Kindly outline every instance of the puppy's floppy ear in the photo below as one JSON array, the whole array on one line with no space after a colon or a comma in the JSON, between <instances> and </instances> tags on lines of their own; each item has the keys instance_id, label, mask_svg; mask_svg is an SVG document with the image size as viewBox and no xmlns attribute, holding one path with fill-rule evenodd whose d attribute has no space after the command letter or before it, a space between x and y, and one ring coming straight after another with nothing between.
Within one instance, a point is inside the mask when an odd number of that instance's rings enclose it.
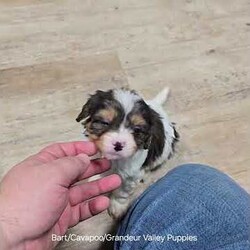
<instances>
[{"instance_id":1,"label":"puppy's floppy ear","mask_svg":"<svg viewBox=\"0 0 250 250\"><path fill-rule=\"evenodd\" d=\"M143 149L144 148L145 149L149 149L150 145L151 145L152 137L150 134L145 140L144 145Z\"/></svg>"},{"instance_id":2,"label":"puppy's floppy ear","mask_svg":"<svg viewBox=\"0 0 250 250\"><path fill-rule=\"evenodd\" d=\"M90 114L91 98L92 97L90 97L87 102L83 107L82 110L76 119L77 122L79 122L84 119L88 117Z\"/></svg>"},{"instance_id":3,"label":"puppy's floppy ear","mask_svg":"<svg viewBox=\"0 0 250 250\"><path fill-rule=\"evenodd\" d=\"M143 162L143 167L151 165L157 158L161 156L164 148L165 142L165 138L166 140L165 134L164 127L159 114L154 111L155 110L150 109L149 114L151 123L150 136L148 142L149 142L148 153L147 157L144 163Z\"/></svg>"},{"instance_id":4,"label":"puppy's floppy ear","mask_svg":"<svg viewBox=\"0 0 250 250\"><path fill-rule=\"evenodd\" d=\"M89 116L93 115L94 112L104 105L105 105L105 101L110 100L112 97L112 90L104 91L99 90L94 93L96 94L91 95L86 103L83 107L81 112L76 119L77 122L79 122Z\"/></svg>"}]
</instances>

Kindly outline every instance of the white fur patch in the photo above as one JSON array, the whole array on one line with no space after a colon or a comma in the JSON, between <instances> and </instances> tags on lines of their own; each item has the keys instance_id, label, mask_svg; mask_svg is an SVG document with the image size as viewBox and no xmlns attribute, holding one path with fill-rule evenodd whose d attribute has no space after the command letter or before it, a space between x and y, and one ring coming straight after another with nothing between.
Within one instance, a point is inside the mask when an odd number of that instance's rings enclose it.
<instances>
[{"instance_id":1,"label":"white fur patch","mask_svg":"<svg viewBox=\"0 0 250 250\"><path fill-rule=\"evenodd\" d=\"M126 115L131 112L134 106L135 102L141 99L138 95L135 94L128 90L120 89L115 89L114 92L114 96L116 100L120 102L123 107L124 110Z\"/></svg>"}]
</instances>

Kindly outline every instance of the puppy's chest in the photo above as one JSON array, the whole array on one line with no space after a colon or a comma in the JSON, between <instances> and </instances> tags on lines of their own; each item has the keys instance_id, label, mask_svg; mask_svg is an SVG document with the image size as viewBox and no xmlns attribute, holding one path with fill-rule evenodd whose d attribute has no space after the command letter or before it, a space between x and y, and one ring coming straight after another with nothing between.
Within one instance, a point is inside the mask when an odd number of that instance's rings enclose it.
<instances>
[{"instance_id":1,"label":"puppy's chest","mask_svg":"<svg viewBox=\"0 0 250 250\"><path fill-rule=\"evenodd\" d=\"M123 177L131 177L139 175L141 171L141 168L147 156L148 152L148 150L139 150L136 154L129 158L124 159L114 160L112 162L112 168L114 173L118 173L119 174Z\"/></svg>"}]
</instances>

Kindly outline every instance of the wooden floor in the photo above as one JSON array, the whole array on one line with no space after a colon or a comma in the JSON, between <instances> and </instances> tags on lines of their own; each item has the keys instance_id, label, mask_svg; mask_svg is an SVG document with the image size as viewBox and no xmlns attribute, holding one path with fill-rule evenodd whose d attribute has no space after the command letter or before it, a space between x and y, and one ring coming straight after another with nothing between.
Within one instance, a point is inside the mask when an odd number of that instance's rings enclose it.
<instances>
[{"instance_id":1,"label":"wooden floor","mask_svg":"<svg viewBox=\"0 0 250 250\"><path fill-rule=\"evenodd\" d=\"M0 149L1 153L0 172L1 176L14 164L53 141L67 141L81 138L79 125L74 120L88 94L98 89L106 89L114 87L129 86L148 98L152 97L165 86L171 87L171 96L165 107L172 121L176 122L181 138L178 154L167 167L157 172L151 181L164 174L168 168L183 162L199 162L209 164L227 173L250 192L250 153L250 17L250 0L244 0L126 0L90 0L86 1L76 0L0 0ZM105 212L75 227L70 231L82 235L99 235L109 231L112 226L112 221ZM65 242L59 245L58 249L106 249L100 242Z\"/></svg>"}]
</instances>

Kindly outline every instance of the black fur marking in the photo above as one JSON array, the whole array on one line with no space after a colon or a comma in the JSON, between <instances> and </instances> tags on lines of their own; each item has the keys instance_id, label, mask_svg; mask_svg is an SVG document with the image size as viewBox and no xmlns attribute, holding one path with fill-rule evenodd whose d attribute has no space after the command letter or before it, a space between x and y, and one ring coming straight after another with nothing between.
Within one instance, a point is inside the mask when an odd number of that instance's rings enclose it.
<instances>
[{"instance_id":1,"label":"black fur marking","mask_svg":"<svg viewBox=\"0 0 250 250\"><path fill-rule=\"evenodd\" d=\"M142 168L144 168L151 165L156 159L162 155L165 143L165 134L164 127L159 114L150 108L149 107L150 111L148 114L150 117L151 125L149 133L151 134L150 141L149 149L147 157L145 161L142 166Z\"/></svg>"},{"instance_id":2,"label":"black fur marking","mask_svg":"<svg viewBox=\"0 0 250 250\"><path fill-rule=\"evenodd\" d=\"M152 172L159 170L158 169L162 167L163 163L161 164L160 164L156 166L152 169L149 170Z\"/></svg>"}]
</instances>

